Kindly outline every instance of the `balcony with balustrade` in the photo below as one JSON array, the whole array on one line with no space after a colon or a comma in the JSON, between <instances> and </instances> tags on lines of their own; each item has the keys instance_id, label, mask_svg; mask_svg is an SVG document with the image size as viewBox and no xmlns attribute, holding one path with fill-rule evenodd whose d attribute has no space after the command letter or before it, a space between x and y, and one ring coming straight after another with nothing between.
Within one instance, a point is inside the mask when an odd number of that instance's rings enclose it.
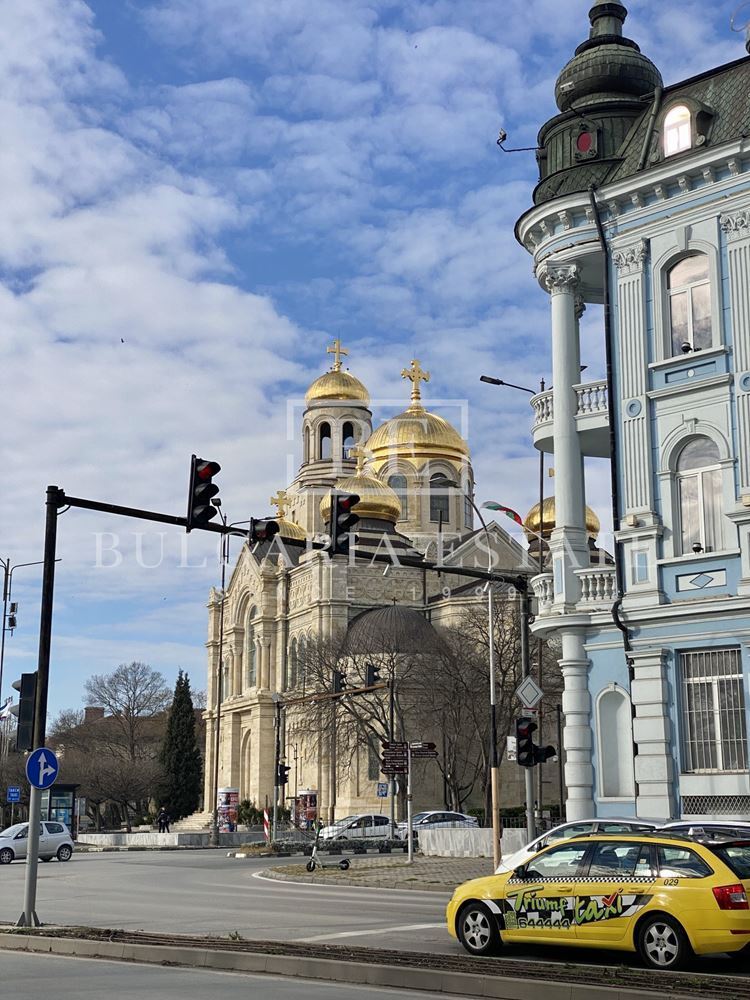
<instances>
[{"instance_id":1,"label":"balcony with balustrade","mask_svg":"<svg viewBox=\"0 0 750 1000\"><path fill-rule=\"evenodd\" d=\"M579 432L582 452L585 456L598 457L609 457L609 429L608 392L606 379L594 382L578 384L573 387L577 399L576 424ZM530 401L535 414L532 432L534 446L545 453L553 453L553 421L554 417L553 390L549 389L533 396Z\"/></svg>"},{"instance_id":2,"label":"balcony with balustrade","mask_svg":"<svg viewBox=\"0 0 750 1000\"><path fill-rule=\"evenodd\" d=\"M576 610L584 613L609 612L617 596L615 568L609 565L589 567L575 571L581 582L581 597L576 606ZM531 583L537 605L537 619L559 617L560 612L553 610L554 594L553 574L548 572L539 574L532 578Z\"/></svg>"}]
</instances>

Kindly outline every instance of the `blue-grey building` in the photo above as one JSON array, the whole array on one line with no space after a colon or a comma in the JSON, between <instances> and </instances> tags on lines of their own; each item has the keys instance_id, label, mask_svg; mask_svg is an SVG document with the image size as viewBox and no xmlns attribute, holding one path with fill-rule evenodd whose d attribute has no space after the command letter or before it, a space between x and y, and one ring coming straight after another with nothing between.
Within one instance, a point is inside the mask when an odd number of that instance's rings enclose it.
<instances>
[{"instance_id":1,"label":"blue-grey building","mask_svg":"<svg viewBox=\"0 0 750 1000\"><path fill-rule=\"evenodd\" d=\"M533 398L535 447L554 453L557 513L549 544L549 570L533 580L539 608L533 628L558 650L565 683L563 707L568 819L602 815L750 817L748 730L750 659L750 57L665 88L658 69L623 32L627 11L619 0L597 0L590 12L591 31L557 79L556 98L560 113L541 128L537 153L540 177L532 207L517 223L517 237L533 256L538 282L550 293L553 389ZM593 561L586 529L583 457L612 456L616 565ZM609 377L595 384L580 381L579 319L587 303L603 304Z\"/></svg>"}]
</instances>

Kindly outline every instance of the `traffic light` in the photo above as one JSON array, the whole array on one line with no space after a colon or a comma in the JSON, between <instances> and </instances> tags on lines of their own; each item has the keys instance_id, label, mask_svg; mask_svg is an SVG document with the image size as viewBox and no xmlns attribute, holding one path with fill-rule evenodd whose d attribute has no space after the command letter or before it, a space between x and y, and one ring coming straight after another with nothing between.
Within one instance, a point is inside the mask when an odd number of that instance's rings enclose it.
<instances>
[{"instance_id":1,"label":"traffic light","mask_svg":"<svg viewBox=\"0 0 750 1000\"><path fill-rule=\"evenodd\" d=\"M538 746L533 742L533 735L539 726L529 717L521 717L516 722L516 760L519 765L525 767L533 767L544 762L551 757L555 755L556 751L554 747L550 745L544 747Z\"/></svg>"},{"instance_id":2,"label":"traffic light","mask_svg":"<svg viewBox=\"0 0 750 1000\"><path fill-rule=\"evenodd\" d=\"M347 685L346 678L344 672L339 670L333 670L333 682L332 686L333 694L341 694L346 689Z\"/></svg>"},{"instance_id":3,"label":"traffic light","mask_svg":"<svg viewBox=\"0 0 750 1000\"><path fill-rule=\"evenodd\" d=\"M284 786L288 781L288 777L291 767L280 762L277 766L276 785L279 787Z\"/></svg>"},{"instance_id":4,"label":"traffic light","mask_svg":"<svg viewBox=\"0 0 750 1000\"><path fill-rule=\"evenodd\" d=\"M36 697L37 672L22 674L19 680L13 682L12 687L19 692L19 704L11 707L10 711L18 720L16 736L16 750L21 751L34 749L33 742L34 717L35 713Z\"/></svg>"},{"instance_id":5,"label":"traffic light","mask_svg":"<svg viewBox=\"0 0 750 1000\"><path fill-rule=\"evenodd\" d=\"M361 518L352 510L360 500L360 496L355 494L333 492L332 496L331 509L330 534L331 542L330 549L331 555L348 555L352 538L356 543L357 537L350 534L352 528L358 523Z\"/></svg>"},{"instance_id":6,"label":"traffic light","mask_svg":"<svg viewBox=\"0 0 750 1000\"><path fill-rule=\"evenodd\" d=\"M270 541L279 531L279 526L278 522L272 519L257 519L251 518L248 536L252 543Z\"/></svg>"},{"instance_id":7,"label":"traffic light","mask_svg":"<svg viewBox=\"0 0 750 1000\"><path fill-rule=\"evenodd\" d=\"M381 680L381 673L380 668L373 664L368 663L366 666L365 687L372 687L378 684Z\"/></svg>"},{"instance_id":8,"label":"traffic light","mask_svg":"<svg viewBox=\"0 0 750 1000\"><path fill-rule=\"evenodd\" d=\"M9 630L14 630L17 626L17 618L15 614L10 614L7 619L7 626Z\"/></svg>"},{"instance_id":9,"label":"traffic light","mask_svg":"<svg viewBox=\"0 0 750 1000\"><path fill-rule=\"evenodd\" d=\"M194 528L202 527L218 514L217 505L212 504L211 500L219 493L219 487L212 482L212 478L220 472L221 467L218 463L204 460L193 455L191 459L191 467L188 500L186 532L190 532Z\"/></svg>"}]
</instances>

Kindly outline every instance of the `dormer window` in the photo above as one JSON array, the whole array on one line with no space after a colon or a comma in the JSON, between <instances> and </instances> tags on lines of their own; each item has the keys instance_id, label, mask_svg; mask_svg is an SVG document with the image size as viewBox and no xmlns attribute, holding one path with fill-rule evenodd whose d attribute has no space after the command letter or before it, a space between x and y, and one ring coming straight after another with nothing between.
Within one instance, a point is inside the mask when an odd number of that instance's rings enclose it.
<instances>
[{"instance_id":1,"label":"dormer window","mask_svg":"<svg viewBox=\"0 0 750 1000\"><path fill-rule=\"evenodd\" d=\"M664 152L667 157L691 148L692 144L691 111L684 105L678 105L670 110L664 120Z\"/></svg>"},{"instance_id":2,"label":"dormer window","mask_svg":"<svg viewBox=\"0 0 750 1000\"><path fill-rule=\"evenodd\" d=\"M696 254L680 261L671 268L667 275L671 339L673 356L712 347L712 331L711 300L708 257L704 254Z\"/></svg>"}]
</instances>

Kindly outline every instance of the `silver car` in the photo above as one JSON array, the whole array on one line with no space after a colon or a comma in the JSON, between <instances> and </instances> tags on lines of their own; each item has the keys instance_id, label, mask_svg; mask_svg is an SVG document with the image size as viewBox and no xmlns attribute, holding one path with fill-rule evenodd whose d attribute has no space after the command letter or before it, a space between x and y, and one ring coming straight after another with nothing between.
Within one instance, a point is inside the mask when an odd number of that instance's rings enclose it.
<instances>
[{"instance_id":1,"label":"silver car","mask_svg":"<svg viewBox=\"0 0 750 1000\"><path fill-rule=\"evenodd\" d=\"M55 821L45 821L40 823L39 846L39 858L44 861L50 861L55 857L61 861L68 861L72 856L74 844L69 831L65 824ZM28 823L17 823L0 832L0 864L9 864L13 861L25 859L27 854L28 832Z\"/></svg>"},{"instance_id":2,"label":"silver car","mask_svg":"<svg viewBox=\"0 0 750 1000\"><path fill-rule=\"evenodd\" d=\"M452 811L435 810L416 813L412 820L413 832L418 835L421 830L456 828L475 828L479 825L476 817ZM408 822L402 821L397 826L397 837L403 840L407 839Z\"/></svg>"}]
</instances>

